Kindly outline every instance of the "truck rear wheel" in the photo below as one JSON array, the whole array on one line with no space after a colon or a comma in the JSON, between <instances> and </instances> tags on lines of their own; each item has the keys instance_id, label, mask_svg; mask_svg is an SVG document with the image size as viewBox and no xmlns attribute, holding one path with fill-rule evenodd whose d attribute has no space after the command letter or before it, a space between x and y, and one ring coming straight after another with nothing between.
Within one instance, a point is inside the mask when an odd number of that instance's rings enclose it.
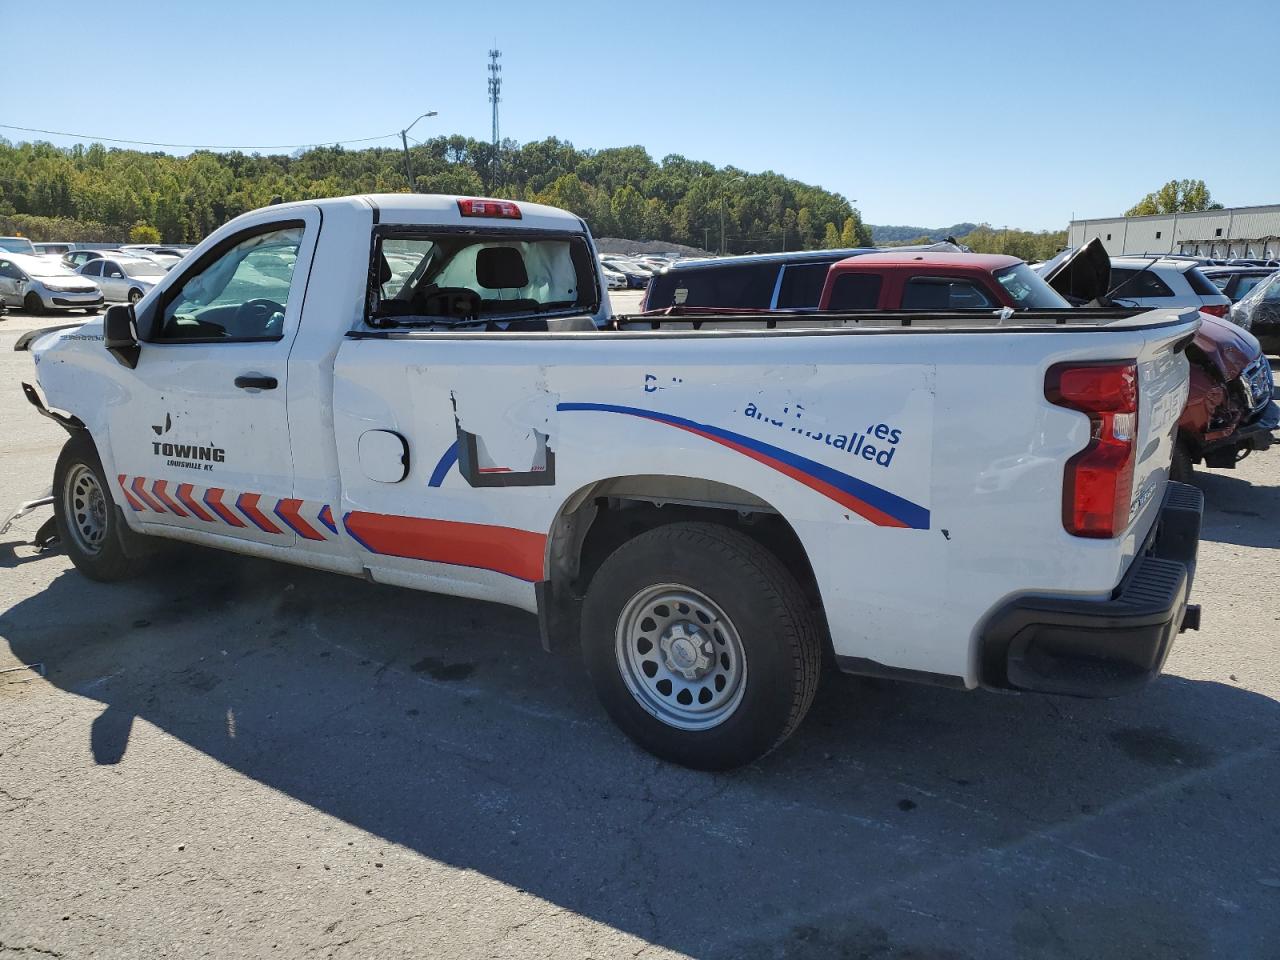
<instances>
[{"instance_id":1,"label":"truck rear wheel","mask_svg":"<svg viewBox=\"0 0 1280 960\"><path fill-rule=\"evenodd\" d=\"M75 567L90 579L107 582L123 579L134 573L135 563L125 551L125 539L136 535L124 528L95 448L88 434L80 432L68 439L59 456L54 470L54 516L58 535Z\"/></svg>"},{"instance_id":2,"label":"truck rear wheel","mask_svg":"<svg viewBox=\"0 0 1280 960\"><path fill-rule=\"evenodd\" d=\"M757 542L729 528L709 523L682 522L655 528L627 542L606 559L590 583L583 609L583 646L587 667L602 703L616 724L639 745L663 759L702 770L728 769L756 760L780 745L799 724L812 702L820 674L821 650L818 628L803 591L775 556Z\"/></svg>"}]
</instances>

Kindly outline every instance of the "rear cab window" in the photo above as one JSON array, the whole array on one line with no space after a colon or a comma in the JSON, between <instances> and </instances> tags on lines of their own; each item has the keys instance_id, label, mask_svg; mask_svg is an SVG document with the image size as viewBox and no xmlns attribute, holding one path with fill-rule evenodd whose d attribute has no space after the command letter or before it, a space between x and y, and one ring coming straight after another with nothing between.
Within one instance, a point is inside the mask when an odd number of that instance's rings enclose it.
<instances>
[{"instance_id":1,"label":"rear cab window","mask_svg":"<svg viewBox=\"0 0 1280 960\"><path fill-rule=\"evenodd\" d=\"M881 274L866 272L849 272L838 274L834 279L827 309L835 311L864 310L873 310L878 307L883 278Z\"/></svg>"},{"instance_id":2,"label":"rear cab window","mask_svg":"<svg viewBox=\"0 0 1280 960\"><path fill-rule=\"evenodd\" d=\"M443 229L438 227L388 226L376 231L370 274L367 317L371 326L388 326L416 320L429 324L471 322L502 324L576 314L595 314L601 306L594 260L583 234L547 232Z\"/></svg>"}]
</instances>

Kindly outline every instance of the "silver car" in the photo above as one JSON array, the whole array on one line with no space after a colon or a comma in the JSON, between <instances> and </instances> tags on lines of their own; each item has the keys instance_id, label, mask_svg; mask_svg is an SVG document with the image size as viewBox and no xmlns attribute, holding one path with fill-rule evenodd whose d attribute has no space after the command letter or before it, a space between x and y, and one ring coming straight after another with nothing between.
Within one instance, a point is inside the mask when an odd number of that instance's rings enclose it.
<instances>
[{"instance_id":1,"label":"silver car","mask_svg":"<svg viewBox=\"0 0 1280 960\"><path fill-rule=\"evenodd\" d=\"M165 275L166 267L150 259L109 256L90 261L79 268L79 274L99 284L107 301L136 303Z\"/></svg>"},{"instance_id":2,"label":"silver car","mask_svg":"<svg viewBox=\"0 0 1280 960\"><path fill-rule=\"evenodd\" d=\"M104 302L102 290L92 281L82 277L60 262L51 258L8 253L0 253L0 298L6 305L21 308L36 314L51 310L85 309L88 313L96 313Z\"/></svg>"}]
</instances>

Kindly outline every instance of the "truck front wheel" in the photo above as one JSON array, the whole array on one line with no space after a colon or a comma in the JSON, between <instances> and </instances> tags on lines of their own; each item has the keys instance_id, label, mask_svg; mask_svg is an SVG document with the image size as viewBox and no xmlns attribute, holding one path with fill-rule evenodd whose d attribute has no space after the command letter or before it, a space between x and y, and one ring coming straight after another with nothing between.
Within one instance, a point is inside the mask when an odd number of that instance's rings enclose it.
<instances>
[{"instance_id":1,"label":"truck front wheel","mask_svg":"<svg viewBox=\"0 0 1280 960\"><path fill-rule=\"evenodd\" d=\"M66 442L58 458L54 473L54 515L58 535L75 567L90 579L109 582L127 578L136 566L124 549L124 540L134 534L124 529L93 443L86 433L77 433Z\"/></svg>"},{"instance_id":2,"label":"truck front wheel","mask_svg":"<svg viewBox=\"0 0 1280 960\"><path fill-rule=\"evenodd\" d=\"M803 591L777 558L757 542L729 528L710 523L682 522L651 529L624 544L606 559L590 583L583 609L583 645L587 667L602 703L616 724L643 748L664 759L701 770L727 769L757 760L782 743L798 725L812 702L820 674L821 648L818 628Z\"/></svg>"}]
</instances>

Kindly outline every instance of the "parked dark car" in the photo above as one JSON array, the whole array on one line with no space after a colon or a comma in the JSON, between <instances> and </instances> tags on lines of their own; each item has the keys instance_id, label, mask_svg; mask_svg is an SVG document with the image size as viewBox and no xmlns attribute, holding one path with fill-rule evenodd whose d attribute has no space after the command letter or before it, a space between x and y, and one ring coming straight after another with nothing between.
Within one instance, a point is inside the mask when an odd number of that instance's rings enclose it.
<instances>
[{"instance_id":1,"label":"parked dark car","mask_svg":"<svg viewBox=\"0 0 1280 960\"><path fill-rule=\"evenodd\" d=\"M1234 303L1240 301L1257 285L1277 271L1275 267L1229 265L1227 266L1201 268L1201 272Z\"/></svg>"},{"instance_id":2,"label":"parked dark car","mask_svg":"<svg viewBox=\"0 0 1280 960\"><path fill-rule=\"evenodd\" d=\"M703 307L737 309L817 309L829 265L849 257L876 252L878 248L848 248L836 250L801 251L681 261L654 275L641 306L641 310L662 310L673 307ZM896 251L960 251L959 246L946 241L927 245L897 247Z\"/></svg>"}]
</instances>

